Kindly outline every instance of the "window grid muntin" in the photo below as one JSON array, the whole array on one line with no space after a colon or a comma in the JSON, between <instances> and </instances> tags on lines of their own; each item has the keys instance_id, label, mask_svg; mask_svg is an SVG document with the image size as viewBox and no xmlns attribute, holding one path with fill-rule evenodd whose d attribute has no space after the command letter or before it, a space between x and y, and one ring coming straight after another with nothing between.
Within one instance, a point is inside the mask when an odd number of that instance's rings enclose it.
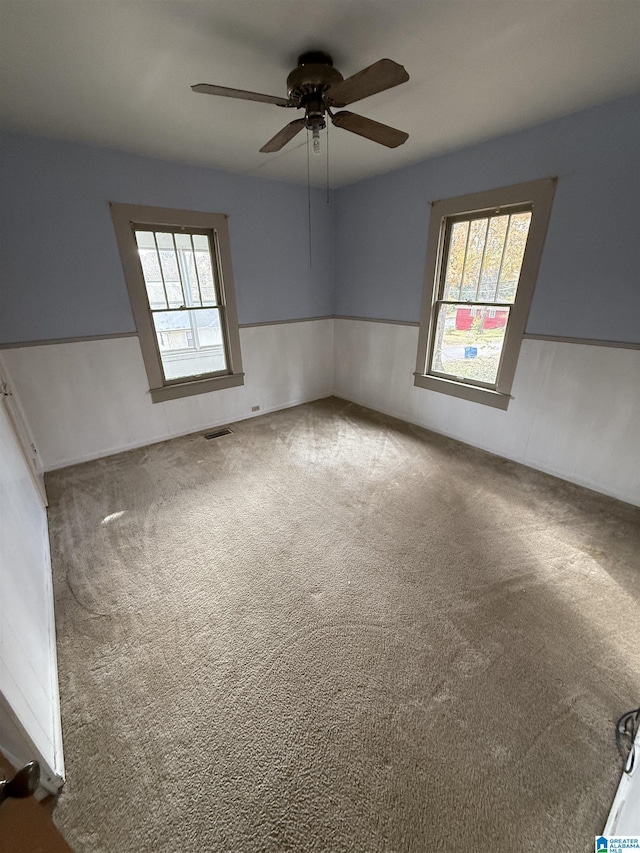
<instances>
[{"instance_id":1,"label":"window grid muntin","mask_svg":"<svg viewBox=\"0 0 640 853\"><path fill-rule=\"evenodd\" d=\"M172 235L161 231L154 231L153 235L161 269L162 278L167 296L167 307L174 308L178 308L185 304L185 297L184 288L179 268L173 247L173 240ZM164 245L164 238L161 245L160 238L168 237L171 238L171 247ZM172 273L171 266L173 262L176 267L177 280Z\"/></svg>"},{"instance_id":2,"label":"window grid muntin","mask_svg":"<svg viewBox=\"0 0 640 853\"><path fill-rule=\"evenodd\" d=\"M440 279L438 292L438 296L445 293L448 279L450 266L452 259L451 247L454 225L459 223L448 222L446 232L446 236L445 240L446 248L443 258L447 262L442 264L444 270L444 274ZM470 221L466 220L461 220L459 224L467 224L465 240L465 245L459 279L457 286L458 292L460 293L466 265L471 225Z\"/></svg>"},{"instance_id":3,"label":"window grid muntin","mask_svg":"<svg viewBox=\"0 0 640 853\"><path fill-rule=\"evenodd\" d=\"M195 246L193 239L193 234L189 233L188 235L191 248L191 254L198 292L200 307L203 307L203 302L202 291L198 266L196 259ZM186 272L189 279L189 289L191 297L193 299L192 284L188 270ZM178 263L186 264L186 259L181 256ZM177 246L175 238L175 234L173 234L174 245L176 249L176 256L177 254ZM215 292L215 285L214 287L214 294Z\"/></svg>"},{"instance_id":4,"label":"window grid muntin","mask_svg":"<svg viewBox=\"0 0 640 853\"><path fill-rule=\"evenodd\" d=\"M442 232L440 254L438 259L437 274L438 287L434 289L434 293L429 322L429 332L424 371L425 375L461 381L466 384L497 391L512 313L510 309L505 329L495 382L487 383L437 371L433 366L436 341L437 322L441 305L452 304L461 304L471 308L489 306L512 309L515 304L530 229L533 218L533 205L528 202L520 204L486 208L444 217ZM441 298L445 290L453 226L458 223L469 222L466 240L464 257L460 279L459 292L461 291L466 265L471 222L480 219L487 219L487 229L483 251L483 261L486 248L486 239L491 218L505 215L509 216L503 244L502 255L494 292L494 297L498 294L505 252L508 243L512 217L517 214L527 212L531 214L516 287L512 303L478 302L468 300L445 300ZM482 278L482 264L478 278L478 288Z\"/></svg>"},{"instance_id":5,"label":"window grid muntin","mask_svg":"<svg viewBox=\"0 0 640 853\"><path fill-rule=\"evenodd\" d=\"M496 298L500 287L500 281L507 247L509 240L512 221L512 215L510 215L507 224L499 268L494 291L494 299ZM516 292L514 295L514 303L517 293L517 284L516 286Z\"/></svg>"},{"instance_id":6,"label":"window grid muntin","mask_svg":"<svg viewBox=\"0 0 640 853\"><path fill-rule=\"evenodd\" d=\"M151 317L154 341L164 385L178 384L229 375L231 371L228 326L221 285L222 277L216 229L206 229L164 226L160 228L152 225L137 225L132 223L134 241L140 251L136 235L138 231L152 234L165 297L165 308L152 308L144 268L141 261L140 264L148 308ZM191 311L216 310L219 316L224 359L226 367L221 370L183 376L172 379L167 377L163 360L162 353L183 354L194 352L204 352L215 347L200 347L197 325L193 321ZM160 349L159 334L152 316L157 313L174 313L183 310L189 314L189 325L195 346L164 351ZM172 234L173 251L175 256L183 302L182 306L170 308L163 268L156 234ZM189 233L201 304L198 306L186 305L187 300L180 260L174 235ZM195 254L193 235L201 235L207 238L214 296L216 301L214 305L202 305L200 281Z\"/></svg>"},{"instance_id":7,"label":"window grid muntin","mask_svg":"<svg viewBox=\"0 0 640 853\"><path fill-rule=\"evenodd\" d=\"M166 307L169 308L169 297L164 273L164 269L155 232L152 232L154 247L161 279ZM143 270L143 276L145 279L145 287L146 285L146 277ZM149 301L150 307L151 311L151 305Z\"/></svg>"},{"instance_id":8,"label":"window grid muntin","mask_svg":"<svg viewBox=\"0 0 640 853\"><path fill-rule=\"evenodd\" d=\"M486 217L486 224L484 236L483 249L480 261L475 296L475 302L479 299L480 287L483 277L483 272L489 234L489 228L493 217ZM507 225L507 231L509 226L510 218ZM506 237L505 239L505 246L506 244ZM504 253L504 247L503 249L503 255Z\"/></svg>"}]
</instances>

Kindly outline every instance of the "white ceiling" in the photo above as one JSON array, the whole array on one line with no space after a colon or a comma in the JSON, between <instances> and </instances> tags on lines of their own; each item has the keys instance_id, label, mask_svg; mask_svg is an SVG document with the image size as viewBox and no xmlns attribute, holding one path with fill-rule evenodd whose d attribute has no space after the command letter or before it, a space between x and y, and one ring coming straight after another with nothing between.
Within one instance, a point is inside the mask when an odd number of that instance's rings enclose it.
<instances>
[{"instance_id":1,"label":"white ceiling","mask_svg":"<svg viewBox=\"0 0 640 853\"><path fill-rule=\"evenodd\" d=\"M358 103L351 110L410 132L408 143L392 151L337 128L331 132L331 185L337 186L593 105L640 89L640 2L634 0L293 0L0 0L0 104L3 127L280 179L307 182L307 154L302 135L276 155L259 154L258 148L297 113L271 105L193 94L189 85L204 82L285 96L285 80L299 53L311 47L328 51L345 77L386 56L404 65L412 78L406 84ZM319 185L325 179L326 161L312 157L312 180Z\"/></svg>"}]
</instances>

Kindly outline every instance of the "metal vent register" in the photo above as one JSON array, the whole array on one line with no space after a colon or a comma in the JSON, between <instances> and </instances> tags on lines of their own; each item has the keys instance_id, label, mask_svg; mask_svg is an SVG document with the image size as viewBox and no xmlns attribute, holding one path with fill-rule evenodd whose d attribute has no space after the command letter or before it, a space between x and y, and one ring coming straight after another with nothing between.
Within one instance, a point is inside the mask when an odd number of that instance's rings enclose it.
<instances>
[{"instance_id":1,"label":"metal vent register","mask_svg":"<svg viewBox=\"0 0 640 853\"><path fill-rule=\"evenodd\" d=\"M208 440L216 439L223 436L233 434L233 430L229 428L223 428L225 429L218 430L213 432L205 433L204 438Z\"/></svg>"}]
</instances>

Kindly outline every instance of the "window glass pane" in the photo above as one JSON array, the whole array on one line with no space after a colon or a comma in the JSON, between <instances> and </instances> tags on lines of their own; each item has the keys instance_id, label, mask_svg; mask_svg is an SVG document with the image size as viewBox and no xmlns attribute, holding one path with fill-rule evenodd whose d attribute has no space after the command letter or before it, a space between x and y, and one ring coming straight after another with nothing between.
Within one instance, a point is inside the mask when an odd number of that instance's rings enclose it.
<instances>
[{"instance_id":1,"label":"window glass pane","mask_svg":"<svg viewBox=\"0 0 640 853\"><path fill-rule=\"evenodd\" d=\"M212 267L209 239L206 235L194 234L192 236L196 259L197 268L202 296L203 304L208 305L213 305L217 304L214 282L214 275Z\"/></svg>"},{"instance_id":2,"label":"window glass pane","mask_svg":"<svg viewBox=\"0 0 640 853\"><path fill-rule=\"evenodd\" d=\"M504 253L497 294L495 301L504 302L514 302L516 293L531 219L531 211L522 213L513 214L510 218L507 240Z\"/></svg>"},{"instance_id":3,"label":"window glass pane","mask_svg":"<svg viewBox=\"0 0 640 853\"><path fill-rule=\"evenodd\" d=\"M447 267L443 298L447 300L451 300L460 298L460 286L464 264L465 252L469 228L469 221L453 223L450 237Z\"/></svg>"},{"instance_id":4,"label":"window glass pane","mask_svg":"<svg viewBox=\"0 0 640 853\"><path fill-rule=\"evenodd\" d=\"M168 307L166 301L159 261L152 232L135 231L135 236L138 248L149 304L152 309L159 309Z\"/></svg>"},{"instance_id":5,"label":"window glass pane","mask_svg":"<svg viewBox=\"0 0 640 853\"><path fill-rule=\"evenodd\" d=\"M498 281L505 243L509 215L491 217L489 224L482 269L480 284L477 298L482 301L495 301L498 287Z\"/></svg>"},{"instance_id":6,"label":"window glass pane","mask_svg":"<svg viewBox=\"0 0 640 853\"><path fill-rule=\"evenodd\" d=\"M155 232L158 249L165 286L168 298L169 307L181 307L186 304L183 294L181 280L174 244L173 234L162 232Z\"/></svg>"},{"instance_id":7,"label":"window glass pane","mask_svg":"<svg viewBox=\"0 0 640 853\"><path fill-rule=\"evenodd\" d=\"M166 302L164 289L161 282L159 283L151 283L147 282L146 286L147 288L147 292L150 308L153 310L163 309L168 307Z\"/></svg>"},{"instance_id":8,"label":"window glass pane","mask_svg":"<svg viewBox=\"0 0 640 853\"><path fill-rule=\"evenodd\" d=\"M168 311L152 314L164 373L167 380L191 377L226 370L227 366L219 308L180 311Z\"/></svg>"},{"instance_id":9,"label":"window glass pane","mask_svg":"<svg viewBox=\"0 0 640 853\"><path fill-rule=\"evenodd\" d=\"M153 316L160 352L186 349L195 349L195 344L189 311L171 311L166 312L154 313Z\"/></svg>"},{"instance_id":10,"label":"window glass pane","mask_svg":"<svg viewBox=\"0 0 640 853\"><path fill-rule=\"evenodd\" d=\"M187 305L200 306L201 304L199 285L196 269L193 248L190 233L174 234L177 251L179 268L184 286Z\"/></svg>"},{"instance_id":11,"label":"window glass pane","mask_svg":"<svg viewBox=\"0 0 640 853\"><path fill-rule=\"evenodd\" d=\"M195 319L200 348L213 347L223 348L223 338L220 314L220 309L208 309L195 312L192 312ZM214 368L218 370L226 369L226 361L220 367Z\"/></svg>"},{"instance_id":12,"label":"window glass pane","mask_svg":"<svg viewBox=\"0 0 640 853\"><path fill-rule=\"evenodd\" d=\"M155 251L155 243L153 233L152 231L135 231L135 235L137 244L139 248L154 249Z\"/></svg>"},{"instance_id":13,"label":"window glass pane","mask_svg":"<svg viewBox=\"0 0 640 853\"><path fill-rule=\"evenodd\" d=\"M477 299L477 292L486 238L488 222L487 218L472 220L469 229L469 235L461 289L459 299L464 300L472 300Z\"/></svg>"},{"instance_id":14,"label":"window glass pane","mask_svg":"<svg viewBox=\"0 0 640 853\"><path fill-rule=\"evenodd\" d=\"M162 283L162 277L157 253L155 247L151 249L140 249L139 252L143 269L144 276L146 283L153 283L155 282Z\"/></svg>"},{"instance_id":15,"label":"window glass pane","mask_svg":"<svg viewBox=\"0 0 640 853\"><path fill-rule=\"evenodd\" d=\"M481 382L495 385L510 308L501 308L491 309L487 306L477 305L439 305L433 354L430 370L448 375L453 378Z\"/></svg>"}]
</instances>

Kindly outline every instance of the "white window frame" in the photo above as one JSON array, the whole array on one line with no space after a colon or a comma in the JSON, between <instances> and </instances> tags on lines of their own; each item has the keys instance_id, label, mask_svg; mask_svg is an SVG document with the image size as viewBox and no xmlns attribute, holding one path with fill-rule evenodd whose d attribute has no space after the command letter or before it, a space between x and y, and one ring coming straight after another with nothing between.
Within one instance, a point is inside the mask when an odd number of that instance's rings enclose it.
<instances>
[{"instance_id":1,"label":"white window frame","mask_svg":"<svg viewBox=\"0 0 640 853\"><path fill-rule=\"evenodd\" d=\"M244 384L236 304L231 262L228 222L226 214L189 211L115 203L110 203L111 213L148 380L151 399L155 403ZM227 370L201 376L183 377L173 380L165 379L159 348L135 236L135 229L153 229L161 232L163 227L208 234L212 257L212 264L216 265Z\"/></svg>"},{"instance_id":2,"label":"white window frame","mask_svg":"<svg viewBox=\"0 0 640 853\"><path fill-rule=\"evenodd\" d=\"M535 286L555 190L557 178L547 178L539 180L433 202L429 225L426 270L414 384L419 387L506 410L509 404L519 354ZM509 212L513 209L531 210L532 215L515 300L510 310L495 384L489 387L462 379L447 378L428 372L434 344L438 301L443 287L448 255L447 241L452 220L486 214L496 215Z\"/></svg>"}]
</instances>

